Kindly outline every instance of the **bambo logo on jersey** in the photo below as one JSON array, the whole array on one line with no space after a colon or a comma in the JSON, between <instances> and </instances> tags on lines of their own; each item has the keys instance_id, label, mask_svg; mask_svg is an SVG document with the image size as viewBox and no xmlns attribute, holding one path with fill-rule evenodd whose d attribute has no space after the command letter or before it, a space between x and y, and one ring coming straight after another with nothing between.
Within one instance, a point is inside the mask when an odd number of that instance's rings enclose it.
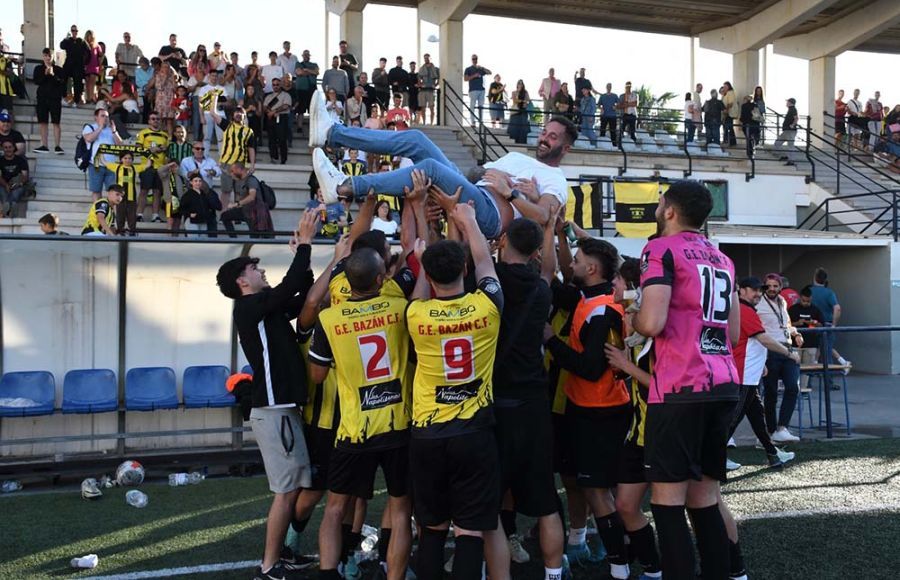
<instances>
[{"instance_id":1,"label":"bambo logo on jersey","mask_svg":"<svg viewBox=\"0 0 900 580\"><path fill-rule=\"evenodd\" d=\"M437 387L435 393L435 400L436 404L455 405L460 404L477 396L479 388L483 380L479 378L471 382L458 385L446 385Z\"/></svg>"},{"instance_id":2,"label":"bambo logo on jersey","mask_svg":"<svg viewBox=\"0 0 900 580\"><path fill-rule=\"evenodd\" d=\"M343 316L346 316L375 313L390 307L390 303L386 301L378 303L363 304L355 306L349 306L342 308L341 312Z\"/></svg>"},{"instance_id":3,"label":"bambo logo on jersey","mask_svg":"<svg viewBox=\"0 0 900 580\"><path fill-rule=\"evenodd\" d=\"M399 378L385 383L367 386L359 388L360 404L361 411L369 411L378 409L402 402L401 384Z\"/></svg>"},{"instance_id":4,"label":"bambo logo on jersey","mask_svg":"<svg viewBox=\"0 0 900 580\"><path fill-rule=\"evenodd\" d=\"M433 318L456 318L464 316L473 312L477 309L475 305L466 306L458 308L438 309L433 309L429 310L429 316Z\"/></svg>"}]
</instances>

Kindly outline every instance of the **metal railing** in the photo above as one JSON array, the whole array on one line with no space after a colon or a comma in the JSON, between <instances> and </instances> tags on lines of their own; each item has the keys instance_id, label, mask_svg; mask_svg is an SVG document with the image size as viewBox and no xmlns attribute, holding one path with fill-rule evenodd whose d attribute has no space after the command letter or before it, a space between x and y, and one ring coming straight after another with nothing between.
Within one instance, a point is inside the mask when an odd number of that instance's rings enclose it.
<instances>
[{"instance_id":1,"label":"metal railing","mask_svg":"<svg viewBox=\"0 0 900 580\"><path fill-rule=\"evenodd\" d=\"M445 95L443 101L444 108L443 119L450 122L461 130L478 149L477 157L481 165L489 161L495 160L509 152L506 146L492 132L488 131L482 118L484 107L476 107L478 114L465 102L460 94L448 82L441 80ZM474 126L470 123L472 119L476 119Z\"/></svg>"},{"instance_id":2,"label":"metal railing","mask_svg":"<svg viewBox=\"0 0 900 580\"><path fill-rule=\"evenodd\" d=\"M824 231L831 231L834 225L833 220L834 216L858 214L864 218L853 222L846 219L839 220L841 226L852 228L856 226L863 226L858 233L873 235L890 235L895 242L900 240L900 231L898 231L898 203L900 203L900 189L893 189L879 192L830 196L814 208L813 212L796 227L800 229L805 226L809 229L815 229L821 226ZM853 207L850 203L874 200L879 200L878 204L861 208ZM834 209L833 205L845 205L850 207ZM873 214L871 218L862 212Z\"/></svg>"}]
</instances>

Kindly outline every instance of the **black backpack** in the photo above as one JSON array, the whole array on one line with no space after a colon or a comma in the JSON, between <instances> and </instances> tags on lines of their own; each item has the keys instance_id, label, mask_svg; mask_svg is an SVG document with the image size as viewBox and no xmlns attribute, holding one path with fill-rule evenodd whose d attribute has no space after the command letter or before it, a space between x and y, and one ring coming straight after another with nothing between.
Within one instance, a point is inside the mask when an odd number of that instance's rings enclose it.
<instances>
[{"instance_id":1,"label":"black backpack","mask_svg":"<svg viewBox=\"0 0 900 580\"><path fill-rule=\"evenodd\" d=\"M259 189L258 193L269 210L275 209L277 202L276 195L274 191L265 181L259 180Z\"/></svg>"},{"instance_id":2,"label":"black backpack","mask_svg":"<svg viewBox=\"0 0 900 580\"><path fill-rule=\"evenodd\" d=\"M88 168L91 163L91 144L87 143L83 134L79 136L75 149L74 159L76 167L83 172L87 171ZM89 124L85 124L84 127L94 127Z\"/></svg>"}]
</instances>

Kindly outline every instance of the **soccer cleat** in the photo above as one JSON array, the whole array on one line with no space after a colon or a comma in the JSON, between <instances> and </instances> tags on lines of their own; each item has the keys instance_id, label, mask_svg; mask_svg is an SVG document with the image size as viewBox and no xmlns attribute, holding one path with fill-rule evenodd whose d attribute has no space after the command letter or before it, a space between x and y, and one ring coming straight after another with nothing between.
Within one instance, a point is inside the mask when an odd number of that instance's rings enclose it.
<instances>
[{"instance_id":1,"label":"soccer cleat","mask_svg":"<svg viewBox=\"0 0 900 580\"><path fill-rule=\"evenodd\" d=\"M607 555L607 551L599 535L594 534L587 543L591 554L588 560L592 563L599 563L605 560Z\"/></svg>"},{"instance_id":2,"label":"soccer cleat","mask_svg":"<svg viewBox=\"0 0 900 580\"><path fill-rule=\"evenodd\" d=\"M318 561L317 559L307 556L296 554L292 548L287 545L283 547L280 557L282 565L286 571L296 571L308 569L316 565Z\"/></svg>"},{"instance_id":3,"label":"soccer cleat","mask_svg":"<svg viewBox=\"0 0 900 580\"><path fill-rule=\"evenodd\" d=\"M328 133L332 126L333 122L326 108L326 104L324 94L321 90L316 90L312 97L309 108L309 148L325 147L327 145Z\"/></svg>"},{"instance_id":4,"label":"soccer cleat","mask_svg":"<svg viewBox=\"0 0 900 580\"><path fill-rule=\"evenodd\" d=\"M286 576L286 571L281 560L264 573L260 567L257 568L254 576L254 580L285 580Z\"/></svg>"},{"instance_id":5,"label":"soccer cleat","mask_svg":"<svg viewBox=\"0 0 900 580\"><path fill-rule=\"evenodd\" d=\"M41 154L50 152L48 147L44 145L43 145L33 149L34 154L35 153L39 153Z\"/></svg>"},{"instance_id":6,"label":"soccer cleat","mask_svg":"<svg viewBox=\"0 0 900 580\"><path fill-rule=\"evenodd\" d=\"M778 443L799 442L800 438L794 435L785 427L779 427L771 436L771 440Z\"/></svg>"},{"instance_id":7,"label":"soccer cleat","mask_svg":"<svg viewBox=\"0 0 900 580\"><path fill-rule=\"evenodd\" d=\"M323 203L328 204L336 203L339 200L338 191L339 186L348 178L336 167L330 161L324 151L320 147L313 150L313 167L318 183L323 195Z\"/></svg>"},{"instance_id":8,"label":"soccer cleat","mask_svg":"<svg viewBox=\"0 0 900 580\"><path fill-rule=\"evenodd\" d=\"M81 495L83 499L91 500L98 499L103 495L98 483L96 479L92 478L86 478L81 485Z\"/></svg>"},{"instance_id":9,"label":"soccer cleat","mask_svg":"<svg viewBox=\"0 0 900 580\"><path fill-rule=\"evenodd\" d=\"M787 452L777 448L775 454L767 455L768 462L770 468L778 468L795 459L795 453L791 452Z\"/></svg>"},{"instance_id":10,"label":"soccer cleat","mask_svg":"<svg viewBox=\"0 0 900 580\"><path fill-rule=\"evenodd\" d=\"M511 560L516 563L523 564L530 561L530 556L522 544L522 538L517 534L513 534L508 538L508 542Z\"/></svg>"},{"instance_id":11,"label":"soccer cleat","mask_svg":"<svg viewBox=\"0 0 900 580\"><path fill-rule=\"evenodd\" d=\"M726 458L726 470L729 471L733 471L741 468L743 466L742 465L738 463Z\"/></svg>"},{"instance_id":12,"label":"soccer cleat","mask_svg":"<svg viewBox=\"0 0 900 580\"><path fill-rule=\"evenodd\" d=\"M736 443L733 437L730 437L727 443L727 448L737 448Z\"/></svg>"},{"instance_id":13,"label":"soccer cleat","mask_svg":"<svg viewBox=\"0 0 900 580\"><path fill-rule=\"evenodd\" d=\"M584 566L591 562L592 556L590 549L588 547L586 541L579 544L566 544L565 551L565 557L567 557L570 565L577 566Z\"/></svg>"}]
</instances>

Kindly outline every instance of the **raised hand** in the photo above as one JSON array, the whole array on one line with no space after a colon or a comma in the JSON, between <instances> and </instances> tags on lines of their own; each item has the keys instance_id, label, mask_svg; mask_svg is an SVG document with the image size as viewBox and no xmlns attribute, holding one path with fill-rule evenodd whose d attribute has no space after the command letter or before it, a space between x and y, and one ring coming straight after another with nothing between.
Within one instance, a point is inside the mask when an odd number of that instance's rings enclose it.
<instances>
[{"instance_id":1,"label":"raised hand","mask_svg":"<svg viewBox=\"0 0 900 580\"><path fill-rule=\"evenodd\" d=\"M450 215L458 204L462 191L462 186L458 187L453 195L449 195L438 186L434 184L431 184L428 190L429 198L437 204L449 217Z\"/></svg>"},{"instance_id":2,"label":"raised hand","mask_svg":"<svg viewBox=\"0 0 900 580\"><path fill-rule=\"evenodd\" d=\"M298 244L310 244L316 232L316 223L319 217L319 212L312 210L305 210L298 224L297 236L298 240Z\"/></svg>"}]
</instances>

